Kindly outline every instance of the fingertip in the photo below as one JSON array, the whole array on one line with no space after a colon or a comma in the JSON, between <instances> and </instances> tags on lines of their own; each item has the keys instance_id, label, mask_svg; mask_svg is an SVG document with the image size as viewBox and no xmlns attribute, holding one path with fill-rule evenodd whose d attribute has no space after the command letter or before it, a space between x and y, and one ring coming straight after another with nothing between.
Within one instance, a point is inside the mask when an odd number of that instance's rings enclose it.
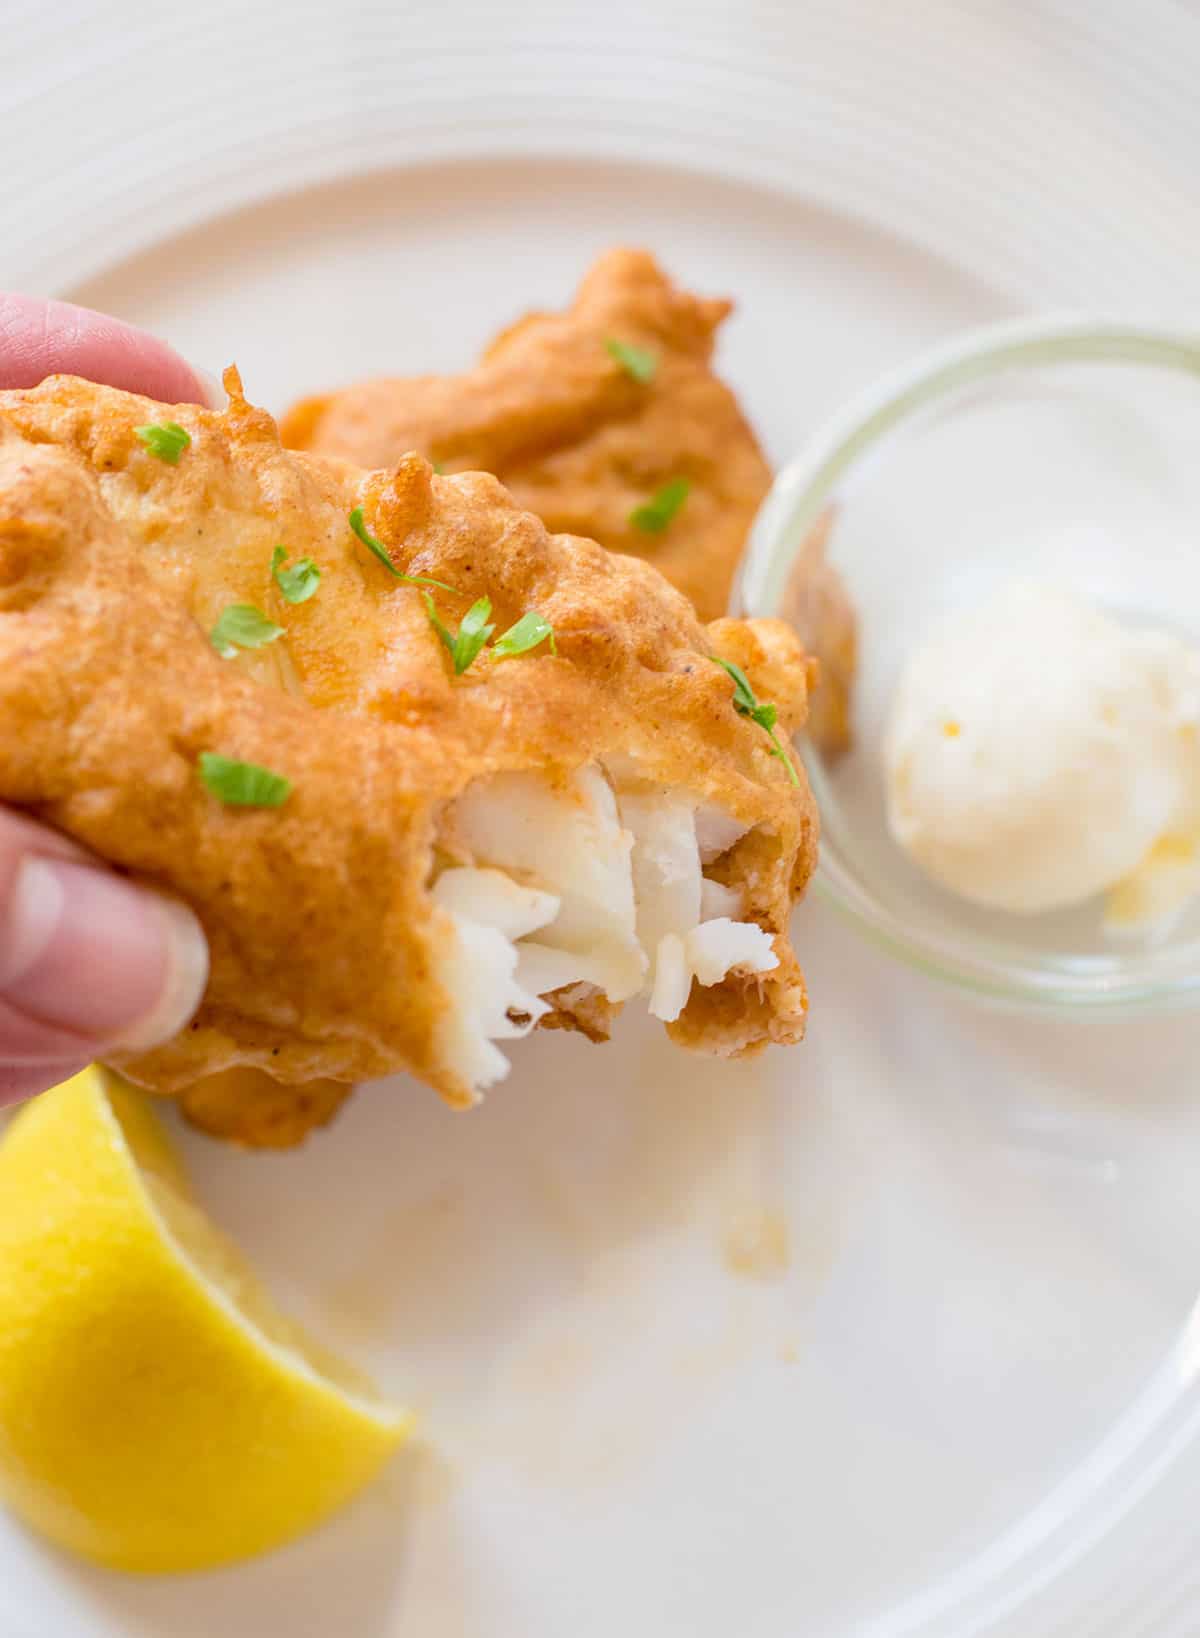
<instances>
[{"instance_id":1,"label":"fingertip","mask_svg":"<svg viewBox=\"0 0 1200 1638\"><path fill-rule=\"evenodd\" d=\"M69 1079L87 1066L87 1058L57 1062L50 1062L34 1066L0 1065L0 1107L19 1102L45 1092Z\"/></svg>"},{"instance_id":2,"label":"fingertip","mask_svg":"<svg viewBox=\"0 0 1200 1638\"><path fill-rule=\"evenodd\" d=\"M62 1060L74 1052L115 1048L140 1052L162 1043L183 1028L203 997L208 971L208 947L198 919L186 906L155 891L88 864L47 856L26 856L15 873L0 922L0 1061L22 1065Z\"/></svg>"},{"instance_id":3,"label":"fingertip","mask_svg":"<svg viewBox=\"0 0 1200 1638\"><path fill-rule=\"evenodd\" d=\"M0 291L0 388L31 388L53 374L69 374L147 396L166 403L192 403L218 408L225 400L207 372L194 368L165 343L145 330L75 304Z\"/></svg>"}]
</instances>

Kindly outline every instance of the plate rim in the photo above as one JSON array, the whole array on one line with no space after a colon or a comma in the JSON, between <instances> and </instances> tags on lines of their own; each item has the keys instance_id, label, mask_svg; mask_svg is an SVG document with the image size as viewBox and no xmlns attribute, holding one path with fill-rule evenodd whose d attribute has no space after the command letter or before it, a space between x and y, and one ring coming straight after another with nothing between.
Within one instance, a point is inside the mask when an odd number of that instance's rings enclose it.
<instances>
[{"instance_id":1,"label":"plate rim","mask_svg":"<svg viewBox=\"0 0 1200 1638\"><path fill-rule=\"evenodd\" d=\"M174 46L224 74L220 102L195 98L175 111L161 140L137 142L137 118L117 119L122 99L137 101L149 67L168 46L166 27L152 19L133 24L113 1L68 0L67 15L93 14L71 73L52 85L41 70L0 83L0 117L20 127L71 95L116 117L125 169L103 164L103 149L51 132L17 175L0 176L0 219L29 223L26 239L5 247L5 281L54 294L105 273L162 241L268 199L372 172L490 158L614 161L669 167L776 191L905 241L1019 303L1110 306L1121 292L1125 309L1194 315L1190 272L1200 261L1200 197L1166 156L1151 188L1137 164L1111 165L1100 189L1087 180L1101 162L1082 132L1035 104L1034 42L1073 41L1087 70L1072 93L1083 98L1096 59L1120 44L1119 95L1155 132L1172 125L1200 147L1200 112L1190 91L1200 77L1200 28L1169 0L1144 0L1138 39L1122 28L1121 0L1098 0L1090 9L1050 0L1016 57L1029 78L1016 104L1033 110L1014 141L1011 102L979 96L996 68L984 58L995 42L976 7L977 38L952 0L924 0L922 22L943 29L965 68L961 82L929 95L928 62L900 12L865 0L819 0L804 9L754 0L755 35L736 3L614 0L598 18L581 6L522 0L499 18L483 0L461 0L427 21L417 54L405 8L352 8L358 21L339 76L328 74L330 31L315 8L296 7L297 29L275 48L296 79L287 95L261 95L262 19L220 2L183 22ZM1022 1519L932 1597L918 1595L861 1629L861 1638L996 1631L1009 1614L1056 1623L1113 1577L1101 1567L1081 1593L1077 1574L1108 1534L1082 1540L1062 1576L1037 1570L1041 1538L1001 1574L1023 1573L1001 1597L992 1568L1003 1541L1021 1537ZM1111 1433L1149 1417L1169 1441L1154 1459L1177 1464L1200 1430L1194 1324ZM13 62L43 63L65 26L62 6L48 22L33 7L14 25ZM1115 1444L1101 1463L1065 1475L1060 1491L1094 1477L1093 1501L1111 1512L1110 1486L1131 1481ZM884 173L877 161L879 133L903 129L911 141ZM950 129L964 136L949 165L930 164ZM514 70L504 88L495 87L495 54L507 51ZM458 70L424 86L419 69L432 61ZM1131 1485L1121 1516L1153 1498ZM699 160L716 125L727 146ZM113 77L98 93L89 83L101 66ZM573 77L585 88L574 101L561 88ZM1161 266L1148 270L1144 246L1153 243ZM240 107L244 123L228 131L229 107ZM613 46L614 18L627 37ZM1127 1588L1121 1607L1138 1608Z\"/></svg>"}]
</instances>

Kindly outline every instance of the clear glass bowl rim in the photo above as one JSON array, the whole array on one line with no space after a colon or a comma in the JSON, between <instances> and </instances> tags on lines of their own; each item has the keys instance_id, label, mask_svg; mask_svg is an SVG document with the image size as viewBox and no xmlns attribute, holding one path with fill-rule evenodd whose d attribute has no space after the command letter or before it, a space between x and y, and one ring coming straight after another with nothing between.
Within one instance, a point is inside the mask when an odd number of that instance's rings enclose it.
<instances>
[{"instance_id":1,"label":"clear glass bowl rim","mask_svg":"<svg viewBox=\"0 0 1200 1638\"><path fill-rule=\"evenodd\" d=\"M780 472L755 521L733 593L733 612L748 616L778 615L796 554L841 481L859 459L904 422L941 400L994 376L1025 369L1079 363L1128 364L1171 371L1200 380L1200 333L1168 325L1077 315L1014 320L974 330L932 350L871 386L821 427L797 457ZM1093 971L1042 961L1015 962L967 934L959 938L909 925L876 900L836 856L823 852L815 887L867 938L903 962L941 981L995 1001L1067 1013L1200 1006L1200 964L1151 976L1099 966ZM805 760L811 767L814 755L805 747Z\"/></svg>"}]
</instances>

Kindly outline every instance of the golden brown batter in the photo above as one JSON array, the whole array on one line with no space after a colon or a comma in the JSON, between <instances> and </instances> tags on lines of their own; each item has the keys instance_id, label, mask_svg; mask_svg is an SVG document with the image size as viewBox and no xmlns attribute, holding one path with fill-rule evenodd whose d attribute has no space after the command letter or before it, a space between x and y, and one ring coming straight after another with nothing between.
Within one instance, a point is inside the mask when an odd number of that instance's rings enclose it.
<instances>
[{"instance_id":1,"label":"golden brown batter","mask_svg":"<svg viewBox=\"0 0 1200 1638\"><path fill-rule=\"evenodd\" d=\"M776 966L737 965L711 982L698 974L670 1033L686 1044L733 1056L802 1035L806 1000L786 921L814 866L816 819L802 773L794 786L761 725L734 710L732 681L711 655L739 663L786 733L804 720L809 668L793 636L781 623L719 621L707 629L650 565L548 531L484 473L439 478L418 454L373 474L283 450L272 418L245 402L233 371L227 411L169 406L64 376L0 398L0 799L31 810L111 861L185 898L202 920L213 952L210 985L193 1025L165 1047L118 1065L134 1081L174 1095L216 1073L247 1065L298 1091L295 1121L275 1104L260 1130L209 1092L194 1095L204 1124L250 1141L294 1141L338 1100L305 1092L305 1082L349 1083L405 1068L460 1104L503 1070L476 1077L463 1056L533 1021L510 1007L507 1028L474 1030L462 998L463 927L436 897L448 880L502 883L540 903L576 884L540 881L488 838L518 798L551 802L555 823L604 838L604 804L672 801L706 827L705 894L729 896L739 928L764 930ZM552 625L555 641L503 660L488 646L458 675L426 611L425 592L450 630L486 595L497 635L535 609ZM278 807L228 805L198 775L203 752L268 769L292 786ZM580 980L548 990L541 1023L577 1024L599 1035L611 1006L601 984ZM208 635L229 605L251 605L283 631L276 641L221 657ZM270 572L276 546L321 570L316 595L289 603ZM453 592L401 584L349 528L356 507L396 570L445 582ZM174 463L159 456L134 429L177 422L191 439ZM564 911L549 929L560 963L576 959Z\"/></svg>"}]
</instances>

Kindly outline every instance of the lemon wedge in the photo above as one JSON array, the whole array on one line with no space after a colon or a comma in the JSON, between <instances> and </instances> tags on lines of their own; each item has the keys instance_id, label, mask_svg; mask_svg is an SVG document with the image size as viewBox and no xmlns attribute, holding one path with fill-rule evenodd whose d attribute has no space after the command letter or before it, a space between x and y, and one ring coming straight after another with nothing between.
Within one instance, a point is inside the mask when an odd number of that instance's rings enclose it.
<instances>
[{"instance_id":1,"label":"lemon wedge","mask_svg":"<svg viewBox=\"0 0 1200 1638\"><path fill-rule=\"evenodd\" d=\"M408 1431L408 1414L378 1401L368 1383L278 1315L238 1252L205 1218L190 1195L186 1177L145 1097L94 1066L33 1101L14 1120L0 1142L0 1493L25 1521L71 1552L110 1567L149 1573L204 1568L254 1555L299 1534L347 1501L375 1474Z\"/></svg>"}]
</instances>

